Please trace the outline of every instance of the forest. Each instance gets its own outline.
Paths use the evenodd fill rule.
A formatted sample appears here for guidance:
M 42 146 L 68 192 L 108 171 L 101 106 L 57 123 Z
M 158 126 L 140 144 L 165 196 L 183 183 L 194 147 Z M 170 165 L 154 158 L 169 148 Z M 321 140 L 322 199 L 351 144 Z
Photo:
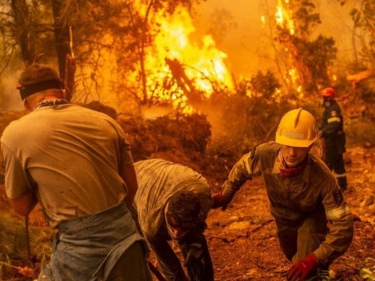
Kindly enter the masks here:
M 24 66 L 36 62 L 54 66 L 64 81 L 69 102 L 104 112 L 118 121 L 124 129 L 131 143 L 134 159 L 163 158 L 189 166 L 203 174 L 209 181 L 214 191 L 218 192 L 230 169 L 239 158 L 257 144 L 274 139 L 276 128 L 281 116 L 290 109 L 302 107 L 312 112 L 320 123 L 322 110 L 320 92 L 326 86 L 334 87 L 344 115 L 347 149 L 345 156 L 349 185 L 346 195 L 356 219 L 356 236 L 351 248 L 334 266 L 334 270 L 348 280 L 375 280 L 374 231 L 375 199 L 374 194 L 375 166 L 375 0 L 335 0 L 338 8 L 351 6 L 349 16 L 352 22 L 352 55 L 345 61 L 339 60 L 336 33 L 329 36 L 318 33 L 319 26 L 324 26 L 317 8 L 318 1 L 269 1 L 270 12 L 264 16 L 265 34 L 272 64 L 267 64 L 267 71 L 256 70 L 246 75 L 230 72 L 230 58 L 220 48 L 220 44 L 235 25 L 236 18 L 225 10 L 215 10 L 211 16 L 211 26 L 196 29 L 195 20 L 199 13 L 203 0 L 132 0 L 128 1 L 64 0 L 9 0 L 0 3 L 0 135 L 9 123 L 25 114 L 16 89 L 17 77 Z M 284 280 L 288 264 L 278 247 L 273 220 L 268 211 L 267 197 L 261 180 L 257 179 L 246 185 L 226 211 L 212 210 L 208 220 L 207 236 L 215 270 L 215 281 L 263 280 Z M 51 248 L 51 231 L 46 225 L 38 208 L 31 213 L 29 242 L 25 237 L 24 221 L 10 209 L 4 190 L 4 165 L 0 156 L 0 280 L 31 280 L 30 276 L 18 268 L 30 268 L 30 255 L 35 259 L 37 269 L 49 260 Z

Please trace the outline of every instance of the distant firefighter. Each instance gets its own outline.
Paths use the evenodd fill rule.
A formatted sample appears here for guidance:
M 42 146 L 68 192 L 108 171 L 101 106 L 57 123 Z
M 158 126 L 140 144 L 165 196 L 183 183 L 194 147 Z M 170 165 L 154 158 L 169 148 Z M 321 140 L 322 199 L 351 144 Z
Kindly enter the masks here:
M 344 121 L 340 106 L 335 99 L 335 90 L 330 87 L 323 89 L 322 93 L 324 110 L 322 118 L 322 123 L 320 128 L 319 137 L 323 139 L 323 149 L 322 158 L 330 169 L 335 172 L 338 183 L 340 187 L 344 192 L 347 188 L 347 181 L 345 165 L 343 157 L 343 154 L 346 150 L 346 138 L 343 126 Z
M 139 188 L 134 200 L 134 206 L 136 210 L 136 218 L 141 232 L 156 257 L 159 266 L 167 281 L 214 281 L 212 263 L 206 240 L 203 234 L 207 226 L 205 221 L 213 203 L 210 186 L 202 175 L 188 167 L 160 159 L 151 159 L 137 162 L 135 166 Z M 181 250 L 184 258 L 184 264 L 187 268 L 188 276 L 186 276 L 179 260 L 169 243 L 172 241 L 177 244 Z
M 246 181 L 258 176 L 263 176 L 270 204 L 271 213 L 275 219 L 280 246 L 284 254 L 293 264 L 287 272 L 287 280 L 292 281 L 315 280 L 329 280 L 329 266 L 335 259 L 344 254 L 351 244 L 353 236 L 353 221 L 351 212 L 333 174 L 321 160 L 309 152 L 314 143 L 318 138 L 315 117 L 309 112 L 301 108 L 288 111 L 282 118 L 277 129 L 275 141 L 266 142 L 257 146 L 244 156 L 234 165 L 222 187 L 222 192 L 214 195 L 214 208 L 226 208 L 235 194 Z

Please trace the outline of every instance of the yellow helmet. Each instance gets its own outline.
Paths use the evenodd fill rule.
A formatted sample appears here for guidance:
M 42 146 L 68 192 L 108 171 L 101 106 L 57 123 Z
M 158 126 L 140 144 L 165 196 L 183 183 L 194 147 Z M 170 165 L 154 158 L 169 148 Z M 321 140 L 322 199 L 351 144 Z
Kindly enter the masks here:
M 314 143 L 318 139 L 317 134 L 316 121 L 313 115 L 309 112 L 301 108 L 295 109 L 288 112 L 283 116 L 279 124 L 276 134 L 276 142 L 282 145 L 290 146 L 295 147 L 308 147 Z

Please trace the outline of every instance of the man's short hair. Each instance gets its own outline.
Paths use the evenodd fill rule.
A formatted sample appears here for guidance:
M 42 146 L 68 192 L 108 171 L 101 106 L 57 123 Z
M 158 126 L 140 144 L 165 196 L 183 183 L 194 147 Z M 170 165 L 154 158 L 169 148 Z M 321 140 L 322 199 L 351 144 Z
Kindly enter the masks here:
M 55 80 L 60 80 L 58 73 L 51 67 L 47 65 L 35 63 L 33 63 L 25 68 L 23 72 L 21 74 L 19 78 L 19 83 L 23 85 L 27 85 L 36 84 L 45 81 L 52 80 L 57 79 Z
M 38 92 L 44 91 L 50 89 L 64 89 L 64 83 L 59 77 L 58 73 L 50 66 L 36 63 L 27 66 L 20 76 L 19 81 L 20 84 L 17 87 L 20 93 L 21 99 L 25 99 L 31 95 Z
M 197 196 L 194 192 L 190 191 L 178 191 L 171 196 L 168 202 L 169 205 L 167 213 L 169 215 L 176 219 L 177 221 L 182 222 L 197 220 L 201 212 L 201 207 L 200 202 Z

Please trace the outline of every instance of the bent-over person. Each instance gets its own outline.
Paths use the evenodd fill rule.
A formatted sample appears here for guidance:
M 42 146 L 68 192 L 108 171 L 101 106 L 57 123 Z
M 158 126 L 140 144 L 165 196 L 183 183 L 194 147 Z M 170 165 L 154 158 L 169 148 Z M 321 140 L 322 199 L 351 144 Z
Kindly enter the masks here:
M 270 203 L 270 210 L 275 220 L 280 246 L 286 258 L 293 263 L 287 273 L 288 281 L 319 280 L 331 280 L 329 276 L 329 266 L 339 257 L 344 254 L 351 244 L 353 236 L 353 221 L 351 212 L 340 188 L 334 176 L 324 162 L 309 152 L 317 138 L 317 130 L 315 117 L 309 112 L 300 108 L 287 112 L 280 121 L 276 134 L 276 141 L 267 142 L 259 145 L 245 155 L 234 165 L 222 187 L 222 192 L 214 195 L 214 208 L 225 208 L 231 201 L 236 192 L 241 188 L 246 181 L 258 176 L 262 176 Z
M 160 159 L 151 159 L 137 162 L 135 166 L 139 188 L 134 200 L 134 205 L 137 212 L 137 219 L 140 230 L 154 254 L 163 275 L 169 281 L 196 281 L 201 280 L 214 281 L 212 263 L 204 233 L 207 226 L 205 221 L 213 203 L 210 186 L 202 175 L 188 167 Z M 187 275 L 178 257 L 171 246 L 171 240 L 178 245 L 182 252 Z

